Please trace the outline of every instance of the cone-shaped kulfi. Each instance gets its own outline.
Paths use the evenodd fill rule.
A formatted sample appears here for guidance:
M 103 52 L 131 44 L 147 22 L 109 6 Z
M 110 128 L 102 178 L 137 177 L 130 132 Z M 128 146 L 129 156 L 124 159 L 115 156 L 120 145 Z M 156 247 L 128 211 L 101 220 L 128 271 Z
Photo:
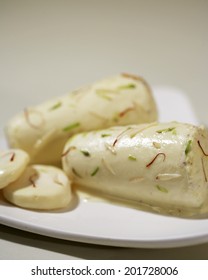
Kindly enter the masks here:
M 205 128 L 183 123 L 173 122 L 169 123 L 155 123 L 138 125 L 120 126 L 94 132 L 85 133 L 81 133 L 70 138 L 66 144 L 62 156 L 63 168 L 66 173 L 77 185 L 81 186 L 86 190 L 92 190 L 99 194 L 103 194 L 112 197 L 136 203 L 138 205 L 145 205 L 158 211 L 182 215 L 194 215 L 205 211 L 208 203 L 208 133 Z
M 157 118 L 157 111 L 154 99 L 148 85 L 142 78 L 126 74 L 122 74 L 117 76 L 102 80 L 91 85 L 81 88 L 63 96 L 49 101 L 34 107 L 29 107 L 12 119 L 7 125 L 5 130 L 9 144 L 14 148 L 20 148 L 24 150 L 30 155 L 31 163 L 55 164 L 61 160 L 61 154 L 65 143 L 70 136 L 76 133 L 80 132 L 106 128 L 115 125 L 124 125 L 136 123 L 154 122 Z

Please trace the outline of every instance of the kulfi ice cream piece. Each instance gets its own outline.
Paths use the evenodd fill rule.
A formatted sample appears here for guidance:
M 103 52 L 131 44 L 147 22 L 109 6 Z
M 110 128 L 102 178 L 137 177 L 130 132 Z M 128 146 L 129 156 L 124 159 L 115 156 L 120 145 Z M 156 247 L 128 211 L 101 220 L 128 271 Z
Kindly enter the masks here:
M 138 124 L 152 122 L 157 120 L 157 108 L 153 96 L 149 87 L 145 81 L 139 77 L 126 74 L 120 74 L 81 88 L 63 96 L 51 100 L 35 107 L 29 107 L 9 121 L 5 130 L 9 144 L 14 148 L 20 148 L 24 150 L 30 155 L 31 163 L 55 164 L 61 161 L 61 155 L 64 145 L 69 137 L 80 132 L 101 129 L 116 125 L 125 125 L 134 123 Z
M 29 162 L 29 155 L 24 151 L 17 149 L 10 149 L 6 150 L 0 151 L 0 189 L 2 189 L 19 178 L 24 171 Z
M 185 123 L 171 122 L 169 123 L 155 123 L 138 125 L 120 126 L 94 132 L 85 133 L 81 133 L 69 139 L 65 146 L 62 156 L 63 168 L 67 175 L 74 181 L 76 185 L 87 191 L 94 191 L 99 195 L 103 195 L 122 200 L 132 202 L 136 205 L 148 207 L 152 210 L 175 215 L 195 215 L 203 213 L 207 211 L 208 199 L 208 131 L 204 128 Z
M 32 165 L 27 167 L 21 176 L 14 182 L 10 184 L 2 190 L 4 198 L 13 204 L 23 208 L 26 208 L 38 210 L 51 210 L 55 209 L 64 208 L 68 206 L 72 199 L 71 183 L 64 172 L 60 169 L 52 166 L 42 165 Z

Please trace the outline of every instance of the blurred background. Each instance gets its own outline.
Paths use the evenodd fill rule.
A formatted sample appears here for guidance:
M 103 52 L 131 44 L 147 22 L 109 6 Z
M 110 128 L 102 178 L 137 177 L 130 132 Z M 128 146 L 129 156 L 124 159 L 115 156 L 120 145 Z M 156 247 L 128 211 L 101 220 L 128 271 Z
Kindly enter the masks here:
M 92 82 L 98 79 L 122 72 L 128 72 L 143 76 L 151 86 L 168 86 L 182 90 L 190 98 L 200 122 L 208 123 L 207 103 L 208 43 L 208 0 L 75 0 L 42 1 L 38 0 L 0 0 L 0 120 L 1 126 L 14 114 L 26 106 L 38 103 L 50 97 L 65 93 L 75 88 Z

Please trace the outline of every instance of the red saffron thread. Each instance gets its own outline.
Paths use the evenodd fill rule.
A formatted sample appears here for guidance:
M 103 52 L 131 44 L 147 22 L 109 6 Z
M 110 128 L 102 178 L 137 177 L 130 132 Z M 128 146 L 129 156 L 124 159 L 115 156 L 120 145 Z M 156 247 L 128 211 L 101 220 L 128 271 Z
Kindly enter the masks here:
M 206 183 L 207 181 L 207 176 L 205 170 L 203 158 L 201 158 L 202 165 L 202 169 L 204 174 L 205 180 Z
M 10 161 L 14 161 L 15 155 L 14 151 L 11 156 Z
M 205 156 L 208 156 L 208 153 L 207 155 L 201 145 L 200 141 L 198 140 L 197 142 L 201 150 Z
M 119 117 L 123 117 L 125 115 L 129 112 L 135 109 L 134 107 L 130 107 L 128 108 L 123 111 L 119 113 Z
M 24 110 L 24 115 L 26 120 L 30 127 L 31 125 L 32 128 L 39 129 L 42 124 L 43 124 L 44 120 L 42 116 L 40 112 L 36 111 L 36 114 L 37 112 L 40 116 L 41 115 L 42 119 L 42 123 L 40 125 L 36 125 L 31 122 L 28 109 L 26 107 Z
M 130 129 L 128 128 L 126 129 L 119 134 L 116 138 L 112 145 L 114 148 L 115 145 L 118 141 L 121 136 L 128 130 Z
M 158 153 L 153 159 L 151 162 L 146 165 L 147 168 L 151 166 L 157 158 L 158 156 L 162 155 L 163 157 L 163 162 L 165 160 L 166 156 L 164 153 Z
M 29 182 L 33 185 L 31 186 L 36 187 L 35 180 L 37 178 L 32 178 L 37 176 L 36 172 L 35 174 L 32 174 L 29 178 Z
M 8 152 L 5 154 L 1 156 L 4 157 L 11 154 L 11 156 L 9 160 L 12 162 L 13 160 L 14 162 L 15 156 L 16 154 L 13 152 Z
M 61 157 L 63 157 L 67 155 L 71 150 L 75 150 L 77 148 L 74 146 L 69 147 L 64 153 L 62 153 Z
M 116 138 L 115 141 L 114 141 L 112 146 L 114 147 L 117 142 L 118 142 L 118 138 Z

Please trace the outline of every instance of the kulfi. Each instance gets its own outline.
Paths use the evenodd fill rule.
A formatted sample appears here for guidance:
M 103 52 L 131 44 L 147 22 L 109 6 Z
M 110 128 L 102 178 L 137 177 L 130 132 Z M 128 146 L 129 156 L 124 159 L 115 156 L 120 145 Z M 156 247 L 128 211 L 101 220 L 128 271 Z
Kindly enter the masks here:
M 26 152 L 19 149 L 7 149 L 9 150 L 4 150 L 0 151 L 0 189 L 4 188 L 12 182 L 18 179 L 24 171 L 29 162 L 29 156 Z
M 56 98 L 34 107 L 28 107 L 9 121 L 5 128 L 5 131 L 10 147 L 23 149 L 30 155 L 31 163 L 46 164 L 55 164 L 61 161 L 61 154 L 64 146 L 68 138 L 76 133 L 107 128 L 111 126 L 145 123 L 153 122 L 157 120 L 157 108 L 151 91 L 147 83 L 141 78 L 133 75 L 125 74 L 121 74 L 116 76 L 104 79 L 88 86 L 83 87 L 61 97 Z
M 21 176 L 14 182 L 10 184 L 2 190 L 4 198 L 13 204 L 20 207 L 38 210 L 51 210 L 64 208 L 68 206 L 72 199 L 71 183 L 64 172 L 60 169 L 52 166 L 42 165 L 32 165 L 27 167 Z
M 201 214 L 207 211 L 208 199 L 208 131 L 203 127 L 198 127 L 190 124 L 174 122 L 166 123 L 154 123 L 136 125 L 118 126 L 92 132 L 78 134 L 70 138 L 66 144 L 63 151 L 62 156 L 63 169 L 69 177 L 78 186 L 87 191 L 95 191 L 98 195 L 102 195 L 131 202 L 139 206 L 145 205 L 151 210 L 176 215 L 196 215 Z

